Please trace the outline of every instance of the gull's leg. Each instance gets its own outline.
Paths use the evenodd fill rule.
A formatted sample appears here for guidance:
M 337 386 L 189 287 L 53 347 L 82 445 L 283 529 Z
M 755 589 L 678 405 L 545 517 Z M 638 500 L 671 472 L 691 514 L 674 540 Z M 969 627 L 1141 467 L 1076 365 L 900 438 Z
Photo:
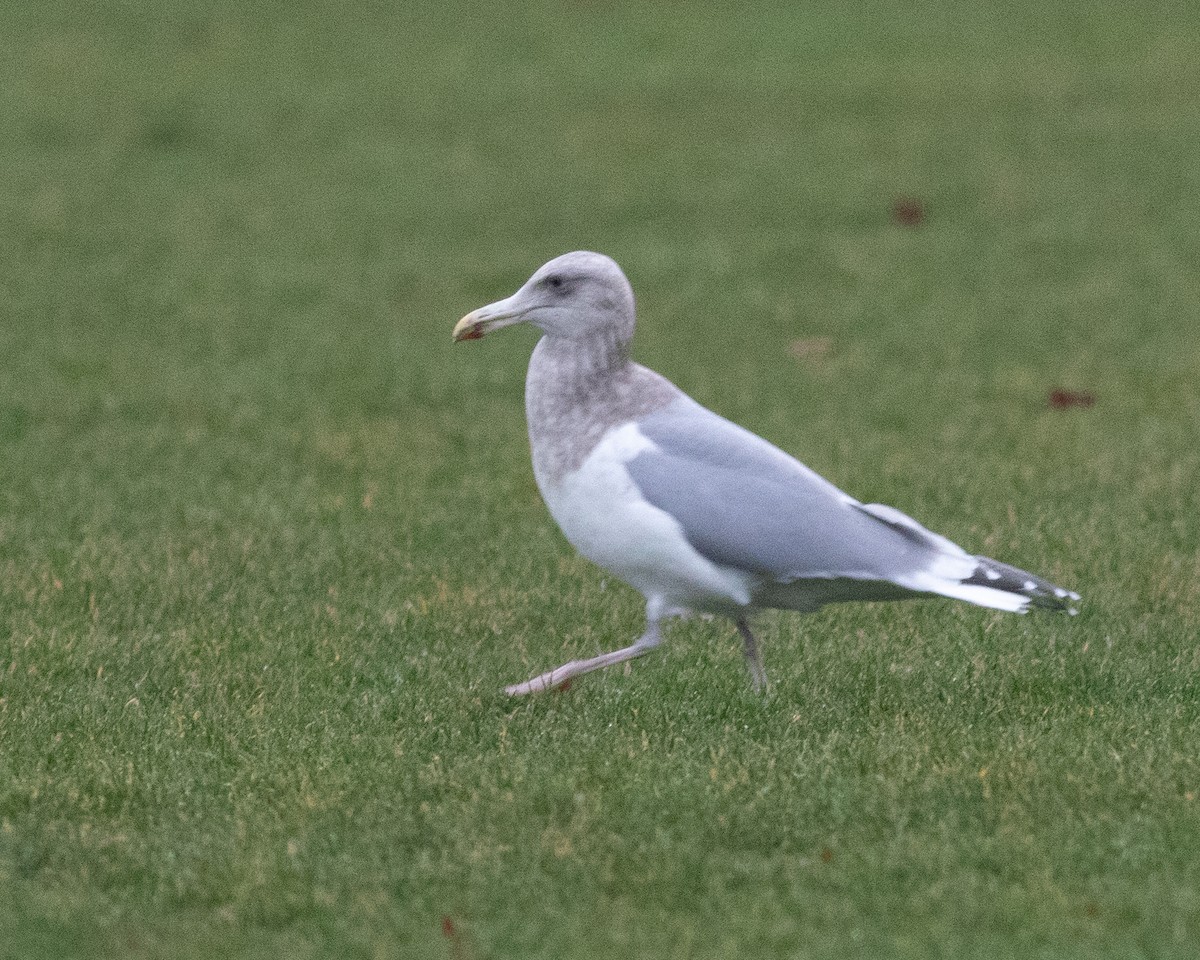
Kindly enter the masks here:
M 751 676 L 753 687 L 756 692 L 763 692 L 767 685 L 767 677 L 763 666 L 756 639 L 751 631 L 747 620 L 743 617 L 737 620 L 736 624 L 743 641 L 744 653 Z
M 633 645 L 584 660 L 574 660 L 522 683 L 507 686 L 504 691 L 511 696 L 517 696 L 563 688 L 572 678 L 642 656 L 661 643 L 660 622 L 662 602 L 654 598 L 647 603 L 647 630 Z

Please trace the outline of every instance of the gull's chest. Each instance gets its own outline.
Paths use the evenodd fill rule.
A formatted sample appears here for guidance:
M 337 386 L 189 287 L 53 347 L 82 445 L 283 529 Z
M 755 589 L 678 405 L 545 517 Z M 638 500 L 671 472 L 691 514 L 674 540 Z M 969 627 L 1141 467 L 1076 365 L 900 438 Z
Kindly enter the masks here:
M 745 578 L 706 560 L 687 541 L 679 524 L 667 513 L 649 503 L 640 492 L 626 465 L 641 452 L 655 449 L 653 443 L 641 434 L 634 422 L 607 430 L 577 468 L 555 477 L 538 468 L 535 453 L 535 471 L 542 497 L 569 542 L 585 557 L 649 595 L 661 595 L 682 605 L 741 604 L 749 601 Z
M 674 521 L 646 502 L 638 490 L 627 468 L 628 462 L 652 445 L 632 423 L 607 431 L 578 466 L 565 472 L 544 469 L 536 448 L 534 457 L 535 473 L 541 493 L 552 515 L 572 544 L 586 556 L 605 566 L 618 555 L 628 558 L 637 556 L 644 542 L 667 536 Z

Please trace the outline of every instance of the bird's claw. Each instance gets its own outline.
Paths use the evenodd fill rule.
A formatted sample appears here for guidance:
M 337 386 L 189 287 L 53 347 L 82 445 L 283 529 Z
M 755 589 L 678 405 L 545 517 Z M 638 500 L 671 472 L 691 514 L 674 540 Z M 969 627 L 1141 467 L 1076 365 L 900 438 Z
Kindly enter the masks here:
M 575 674 L 570 668 L 576 665 L 572 662 L 542 674 L 522 683 L 505 686 L 505 693 L 510 696 L 521 696 L 554 691 L 565 692 L 571 688 Z

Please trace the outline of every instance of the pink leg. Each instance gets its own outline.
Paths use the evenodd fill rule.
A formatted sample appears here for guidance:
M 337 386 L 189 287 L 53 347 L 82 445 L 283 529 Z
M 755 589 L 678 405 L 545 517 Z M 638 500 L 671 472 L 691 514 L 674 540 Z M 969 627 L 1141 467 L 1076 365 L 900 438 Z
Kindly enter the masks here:
M 522 683 L 507 686 L 504 691 L 512 697 L 560 689 L 575 677 L 641 656 L 658 646 L 661 641 L 657 619 L 649 621 L 647 632 L 631 646 L 583 660 L 574 660 Z

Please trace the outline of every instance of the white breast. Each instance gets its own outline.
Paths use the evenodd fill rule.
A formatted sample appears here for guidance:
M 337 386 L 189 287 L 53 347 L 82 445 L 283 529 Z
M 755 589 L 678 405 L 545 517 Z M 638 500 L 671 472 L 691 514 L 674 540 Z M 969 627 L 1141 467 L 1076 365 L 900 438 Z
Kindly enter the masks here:
M 751 575 L 712 564 L 688 543 L 677 520 L 642 498 L 625 465 L 642 451 L 656 449 L 632 422 L 608 431 L 578 469 L 565 475 L 558 483 L 545 482 L 539 475 L 539 487 L 550 512 L 571 544 L 585 557 L 635 587 L 649 598 L 660 598 L 670 606 L 704 610 L 744 606 L 750 602 Z

